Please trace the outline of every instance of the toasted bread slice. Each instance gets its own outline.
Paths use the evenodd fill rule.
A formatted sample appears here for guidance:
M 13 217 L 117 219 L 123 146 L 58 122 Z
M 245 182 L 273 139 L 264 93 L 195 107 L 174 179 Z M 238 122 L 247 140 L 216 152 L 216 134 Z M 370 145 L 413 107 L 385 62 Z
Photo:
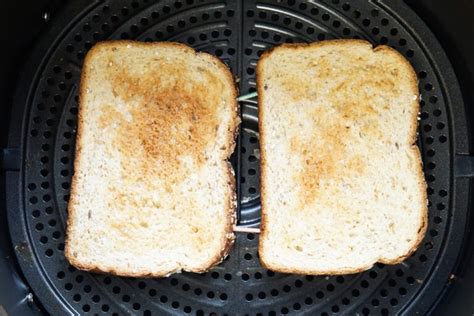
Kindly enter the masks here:
M 283 45 L 263 54 L 257 66 L 261 163 L 262 232 L 260 236 L 259 253 L 262 264 L 269 269 L 282 272 L 308 274 L 342 274 L 359 272 L 368 269 L 376 262 L 391 264 L 399 263 L 416 249 L 425 234 L 427 219 L 427 195 L 419 149 L 416 145 L 417 117 L 419 110 L 419 94 L 416 75 L 408 61 L 395 50 L 387 46 L 372 47 L 369 42 L 358 40 L 332 40 L 313 44 Z
M 239 122 L 237 95 L 231 73 L 223 63 L 209 54 L 199 53 L 184 45 L 175 43 L 143 43 L 127 41 L 112 41 L 98 44 L 88 53 L 83 67 L 80 90 L 79 121 L 71 196 L 68 207 L 69 212 L 65 253 L 69 262 L 77 268 L 134 277 L 163 276 L 182 271 L 203 272 L 222 261 L 227 254 L 234 240 L 233 228 L 236 204 L 234 177 L 228 160 L 234 148 L 234 140 Z

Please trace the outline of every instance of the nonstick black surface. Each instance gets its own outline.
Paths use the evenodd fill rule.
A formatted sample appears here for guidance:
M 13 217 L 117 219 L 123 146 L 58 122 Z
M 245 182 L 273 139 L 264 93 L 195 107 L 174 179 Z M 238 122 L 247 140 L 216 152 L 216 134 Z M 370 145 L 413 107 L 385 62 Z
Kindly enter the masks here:
M 240 2 L 170 1 L 109 1 L 70 5 L 34 49 L 18 84 L 10 130 L 8 159 L 21 158 L 21 163 L 7 165 L 8 216 L 12 242 L 23 273 L 38 300 L 49 313 L 172 314 L 295 314 L 322 315 L 351 313 L 388 315 L 403 312 L 428 312 L 449 281 L 456 277 L 452 272 L 464 234 L 467 215 L 468 161 L 457 154 L 468 154 L 467 133 L 464 116 L 464 106 L 455 77 L 442 49 L 420 19 L 405 4 L 395 1 L 319 1 Z M 284 42 L 307 42 L 335 38 L 355 38 L 367 39 L 373 43 L 391 45 L 407 57 L 418 73 L 422 98 L 419 144 L 422 150 L 430 202 L 429 230 L 419 250 L 402 264 L 394 266 L 377 265 L 369 271 L 356 275 L 333 277 L 319 277 L 275 274 L 259 266 L 256 249 L 258 235 L 240 234 L 229 259 L 205 275 L 184 274 L 165 279 L 132 279 L 98 275 L 77 271 L 68 265 L 63 255 L 65 222 L 73 158 L 77 112 L 77 89 L 79 74 L 85 53 L 97 40 L 129 38 L 147 41 L 164 40 L 179 41 L 216 55 L 229 65 L 239 81 L 242 94 L 255 89 L 255 64 L 263 50 Z M 241 225 L 257 227 L 259 222 L 257 103 L 251 100 L 242 104 L 242 130 L 234 161 L 239 183 Z

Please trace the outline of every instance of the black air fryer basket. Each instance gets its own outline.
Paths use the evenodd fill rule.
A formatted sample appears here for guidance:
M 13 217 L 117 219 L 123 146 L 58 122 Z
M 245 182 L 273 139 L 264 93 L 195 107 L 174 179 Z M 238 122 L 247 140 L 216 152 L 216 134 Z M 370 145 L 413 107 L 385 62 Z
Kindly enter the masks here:
M 292 314 L 317 315 L 360 315 L 425 314 L 432 311 L 450 283 L 455 282 L 458 276 L 454 273 L 469 226 L 470 177 L 474 174 L 474 162 L 469 155 L 468 119 L 457 79 L 444 51 L 429 28 L 404 2 L 395 0 L 347 1 L 332 0 L 224 1 L 181 0 L 177 1 L 126 0 L 103 0 L 91 2 L 72 1 L 56 16 L 43 15 L 53 25 L 43 32 L 30 52 L 15 86 L 11 117 L 8 121 L 8 141 L 3 151 L 2 165 L 6 192 L 6 214 L 9 229 L 8 246 L 14 250 L 17 264 L 8 273 L 21 275 L 12 291 L 27 293 L 19 304 L 38 306 L 41 312 L 56 315 L 76 314 L 147 315 L 187 314 L 196 315 L 269 315 Z M 317 277 L 274 273 L 261 267 L 257 255 L 258 234 L 240 232 L 230 255 L 223 263 L 204 274 L 183 273 L 162 279 L 135 279 L 82 272 L 69 265 L 64 256 L 65 227 L 74 156 L 78 107 L 78 87 L 81 68 L 87 51 L 98 41 L 113 39 L 133 39 L 141 41 L 178 41 L 219 57 L 230 67 L 239 84 L 240 94 L 255 92 L 255 64 L 265 50 L 282 43 L 311 42 L 336 38 L 359 38 L 394 47 L 410 61 L 418 75 L 421 98 L 419 137 L 429 198 L 429 223 L 426 235 L 418 250 L 401 264 L 392 266 L 377 264 L 368 271 L 354 275 Z M 232 160 L 235 169 L 239 199 L 239 226 L 257 228 L 260 222 L 258 105 L 255 98 L 241 102 L 242 125 L 236 150 Z

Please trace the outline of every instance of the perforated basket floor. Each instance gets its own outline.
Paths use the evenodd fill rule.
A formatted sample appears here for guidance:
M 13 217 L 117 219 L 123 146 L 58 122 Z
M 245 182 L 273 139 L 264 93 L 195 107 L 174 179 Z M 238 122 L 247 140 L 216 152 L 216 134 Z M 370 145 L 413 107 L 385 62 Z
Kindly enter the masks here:
M 304 314 L 312 315 L 425 313 L 431 308 L 448 283 L 464 232 L 468 181 L 455 173 L 455 154 L 465 151 L 466 129 L 461 116 L 463 105 L 452 70 L 438 43 L 419 18 L 400 1 L 257 1 L 164 1 L 97 1 L 82 9 L 78 4 L 56 19 L 57 26 L 53 27 L 34 51 L 18 86 L 9 146 L 17 148 L 22 162 L 18 169 L 7 172 L 9 226 L 14 247 L 24 275 L 39 302 L 53 315 L 75 314 L 150 315 L 178 314 L 249 315 Z M 364 38 L 375 44 L 386 44 L 394 47 L 409 59 L 417 71 L 422 99 L 419 143 L 422 151 L 429 196 L 429 228 L 419 250 L 402 264 L 390 267 L 379 263 L 369 271 L 354 275 L 320 277 L 278 274 L 264 269 L 259 264 L 257 252 L 258 235 L 240 233 L 229 258 L 206 274 L 181 274 L 163 279 L 135 279 L 107 276 L 78 271 L 69 265 L 64 256 L 64 235 L 74 152 L 77 118 L 77 90 L 82 62 L 87 51 L 96 41 L 119 38 L 146 41 L 178 41 L 220 57 L 239 80 L 241 94 L 255 90 L 255 66 L 263 50 L 284 42 L 309 42 L 335 38 Z M 259 165 L 257 103 L 251 100 L 243 103 L 241 134 L 234 158 L 240 198 L 240 225 L 259 227 Z

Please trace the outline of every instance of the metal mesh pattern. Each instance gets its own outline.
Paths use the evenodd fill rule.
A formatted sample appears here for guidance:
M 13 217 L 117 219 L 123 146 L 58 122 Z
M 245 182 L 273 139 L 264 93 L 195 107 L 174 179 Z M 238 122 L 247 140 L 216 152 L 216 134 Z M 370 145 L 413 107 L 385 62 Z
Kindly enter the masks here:
M 31 249 L 31 267 L 24 274 L 37 273 L 43 277 L 42 284 L 33 288 L 40 299 L 51 300 L 52 313 L 66 312 L 121 315 L 127 313 L 147 315 L 177 314 L 214 315 L 236 314 L 267 315 L 303 313 L 310 315 L 326 315 L 350 313 L 389 315 L 408 309 L 425 287 L 444 247 L 443 240 L 449 233 L 451 173 L 451 147 L 450 122 L 447 118 L 449 102 L 445 97 L 448 87 L 440 80 L 443 75 L 422 39 L 387 3 L 375 1 L 324 1 L 312 2 L 289 0 L 280 1 L 208 2 L 195 0 L 154 2 L 143 0 L 99 2 L 87 9 L 60 34 L 41 64 L 28 96 L 22 150 L 25 159 L 21 169 L 21 185 L 22 209 L 10 213 L 10 217 L 20 216 L 25 236 L 11 236 L 18 248 L 25 242 Z M 185 43 L 199 50 L 215 54 L 229 66 L 239 81 L 241 93 L 255 91 L 255 67 L 259 57 L 265 49 L 284 42 L 309 42 L 335 38 L 364 38 L 375 44 L 387 44 L 397 49 L 412 63 L 418 74 L 422 99 L 419 143 L 422 151 L 429 196 L 429 228 L 419 250 L 402 264 L 394 266 L 376 265 L 370 271 L 348 276 L 320 277 L 278 274 L 264 269 L 258 263 L 257 247 L 258 235 L 240 233 L 230 256 L 221 265 L 202 275 L 184 273 L 164 279 L 133 279 L 93 274 L 79 271 L 68 265 L 63 253 L 65 228 L 74 154 L 77 118 L 77 90 L 82 62 L 87 51 L 96 41 L 121 38 L 148 41 L 172 40 Z M 237 152 L 240 156 L 237 176 L 241 194 L 241 224 L 256 227 L 259 221 L 259 167 L 257 105 L 253 100 L 242 104 L 243 125 Z

